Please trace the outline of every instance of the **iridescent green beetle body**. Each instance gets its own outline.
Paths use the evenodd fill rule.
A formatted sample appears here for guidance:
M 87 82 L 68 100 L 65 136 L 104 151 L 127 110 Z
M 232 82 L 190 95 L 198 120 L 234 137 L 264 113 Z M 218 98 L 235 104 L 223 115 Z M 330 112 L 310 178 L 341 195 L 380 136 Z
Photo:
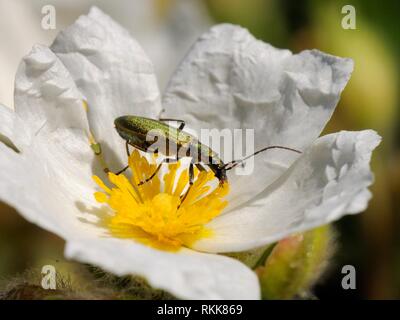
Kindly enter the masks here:
M 177 160 L 185 156 L 190 156 L 192 159 L 192 163 L 196 165 L 199 169 L 203 168 L 201 162 L 207 165 L 214 173 L 221 183 L 227 182 L 225 165 L 216 152 L 209 147 L 203 144 L 196 138 L 190 134 L 178 128 L 173 127 L 159 120 L 142 117 L 128 115 L 117 118 L 114 122 L 115 127 L 120 136 L 130 145 L 142 151 L 152 153 L 157 152 L 169 157 L 173 157 Z M 163 141 L 158 140 L 163 138 Z

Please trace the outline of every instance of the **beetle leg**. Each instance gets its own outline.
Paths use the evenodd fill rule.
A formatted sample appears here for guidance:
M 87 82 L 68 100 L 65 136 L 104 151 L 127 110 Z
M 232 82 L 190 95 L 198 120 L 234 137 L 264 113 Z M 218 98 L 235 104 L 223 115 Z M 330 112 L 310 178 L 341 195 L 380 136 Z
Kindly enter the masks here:
M 179 131 L 183 130 L 184 126 L 185 128 L 185 121 L 183 120 L 178 119 L 164 118 L 160 118 L 159 121 L 174 121 L 180 123 L 179 128 L 178 126 L 178 130 L 181 130 Z
M 118 175 L 126 171 L 129 167 L 129 165 L 128 165 L 119 171 L 114 174 Z
M 127 140 L 125 144 L 126 152 L 129 159 L 130 155 L 129 144 Z
M 199 170 L 200 171 L 207 171 L 207 169 L 200 163 L 196 163 L 195 165 Z
M 142 185 L 147 182 L 151 180 L 158 172 L 160 169 L 163 162 L 161 162 L 157 167 L 153 174 L 148 178 L 144 180 L 139 183 L 138 182 L 138 186 Z
M 172 163 L 177 162 L 177 159 L 169 158 L 164 158 L 159 164 L 154 172 L 151 176 L 144 180 L 139 183 L 138 186 L 142 185 L 147 182 L 149 181 L 157 174 L 161 167 L 163 163 Z
M 126 151 L 128 158 L 128 160 L 130 156 L 129 145 L 127 141 L 126 141 L 125 145 Z M 126 166 L 122 169 L 115 173 L 117 175 L 118 175 L 126 171 L 129 167 L 129 165 Z M 109 170 L 108 171 L 109 173 Z
M 189 186 L 185 194 L 182 198 L 179 207 L 178 205 L 178 209 L 187 197 L 194 182 L 194 164 L 192 161 L 189 166 Z

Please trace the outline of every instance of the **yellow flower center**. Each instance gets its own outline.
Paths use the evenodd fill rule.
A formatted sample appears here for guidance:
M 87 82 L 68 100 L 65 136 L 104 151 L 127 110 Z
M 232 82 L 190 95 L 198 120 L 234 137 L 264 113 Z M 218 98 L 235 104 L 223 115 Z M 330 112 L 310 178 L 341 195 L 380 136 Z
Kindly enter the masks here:
M 200 171 L 195 168 L 194 174 L 195 180 L 186 198 L 181 201 L 188 187 L 188 170 L 179 170 L 182 161 L 172 164 L 165 164 L 168 168 L 168 172 L 163 175 L 163 185 L 157 175 L 147 182 L 139 186 L 139 183 L 152 175 L 157 165 L 149 161 L 135 149 L 129 158 L 129 164 L 132 174 L 130 180 L 124 175 L 108 174 L 108 179 L 114 186 L 110 188 L 97 176 L 92 177 L 104 192 L 96 192 L 95 197 L 98 202 L 107 204 L 114 213 L 101 221 L 110 231 L 111 235 L 122 238 L 128 238 L 136 240 L 156 248 L 175 251 L 182 246 L 189 246 L 200 238 L 211 236 L 213 232 L 204 226 L 221 213 L 222 209 L 227 205 L 227 201 L 223 200 L 229 191 L 227 183 L 212 188 L 210 182 L 216 179 L 212 171 Z

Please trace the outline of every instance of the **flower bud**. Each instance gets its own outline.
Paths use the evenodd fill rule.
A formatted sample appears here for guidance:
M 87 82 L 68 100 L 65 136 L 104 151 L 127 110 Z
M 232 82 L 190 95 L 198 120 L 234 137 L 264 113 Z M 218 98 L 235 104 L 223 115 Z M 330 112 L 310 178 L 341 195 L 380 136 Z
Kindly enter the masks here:
M 294 235 L 280 241 L 275 246 L 263 265 L 255 269 L 259 277 L 263 299 L 283 299 L 304 298 L 310 296 L 310 289 L 320 277 L 321 273 L 326 269 L 327 262 L 333 251 L 333 235 L 330 226 L 324 226 L 304 233 Z

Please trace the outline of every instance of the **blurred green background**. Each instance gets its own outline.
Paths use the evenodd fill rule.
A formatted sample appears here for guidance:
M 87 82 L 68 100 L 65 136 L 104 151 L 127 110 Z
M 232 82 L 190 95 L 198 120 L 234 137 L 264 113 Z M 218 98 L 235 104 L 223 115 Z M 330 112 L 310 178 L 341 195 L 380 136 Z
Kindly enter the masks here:
M 9 71 L 0 75 L 0 102 L 12 107 L 12 82 L 18 62 L 35 42 L 44 42 L 50 44 L 56 33 L 72 22 L 94 4 L 98 6 L 128 29 L 137 38 L 154 62 L 160 81 L 160 88 L 164 87 L 169 76 L 192 42 L 212 24 L 220 22 L 235 23 L 247 28 L 257 37 L 278 47 L 288 48 L 295 52 L 310 48 L 316 48 L 335 55 L 350 57 L 355 60 L 355 70 L 335 113 L 324 133 L 344 130 L 375 129 L 383 138 L 383 142 L 374 155 L 373 165 L 376 181 L 372 188 L 373 198 L 367 211 L 360 215 L 345 217 L 336 223 L 338 248 L 329 270 L 314 290 L 318 298 L 360 299 L 400 299 L 400 140 L 399 113 L 400 109 L 399 78 L 400 31 L 399 24 L 400 1 L 350 1 L 226 0 L 214 0 L 200 1 L 191 0 L 109 1 L 44 1 L 0 0 L 0 69 Z M 0 278 L 7 278 L 34 266 L 61 263 L 63 243 L 60 239 L 28 223 L 11 208 L 0 203 Z M 45 31 L 40 28 L 41 6 L 52 3 L 57 9 L 57 30 Z M 347 264 L 355 265 L 357 272 L 357 290 L 343 290 L 341 286 L 341 267 Z M 342 29 L 341 24 L 343 16 L 340 9 L 347 4 L 353 5 L 356 10 L 356 29 Z M 12 20 L 24 19 L 18 30 L 6 31 L 12 25 L 9 10 L 13 10 Z

